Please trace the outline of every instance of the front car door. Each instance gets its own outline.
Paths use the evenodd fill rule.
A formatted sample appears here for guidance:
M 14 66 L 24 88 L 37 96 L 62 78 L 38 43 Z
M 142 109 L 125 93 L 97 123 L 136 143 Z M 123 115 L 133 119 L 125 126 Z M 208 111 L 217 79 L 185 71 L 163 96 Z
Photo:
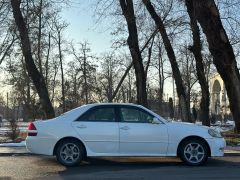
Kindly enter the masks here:
M 167 155 L 168 137 L 167 126 L 163 122 L 159 121 L 159 123 L 153 123 L 154 116 L 140 107 L 130 106 L 119 106 L 118 111 L 121 120 L 119 124 L 120 134 L 120 153 L 123 155 L 143 156 L 160 155 Z
M 87 146 L 89 155 L 103 155 L 104 153 L 109 154 L 113 154 L 118 153 L 119 149 L 119 125 L 117 121 L 115 110 L 114 106 L 103 105 L 101 106 L 97 106 L 92 108 L 86 112 L 75 121 L 72 124 L 74 128 L 77 132 L 81 140 L 84 141 Z

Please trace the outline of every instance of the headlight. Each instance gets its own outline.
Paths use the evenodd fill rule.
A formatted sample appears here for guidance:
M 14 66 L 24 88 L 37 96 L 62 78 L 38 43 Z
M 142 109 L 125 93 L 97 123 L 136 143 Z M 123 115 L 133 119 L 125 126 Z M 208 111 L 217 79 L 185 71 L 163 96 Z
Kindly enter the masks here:
M 222 136 L 220 132 L 216 130 L 212 129 L 210 129 L 209 128 L 208 133 L 213 137 L 221 138 Z

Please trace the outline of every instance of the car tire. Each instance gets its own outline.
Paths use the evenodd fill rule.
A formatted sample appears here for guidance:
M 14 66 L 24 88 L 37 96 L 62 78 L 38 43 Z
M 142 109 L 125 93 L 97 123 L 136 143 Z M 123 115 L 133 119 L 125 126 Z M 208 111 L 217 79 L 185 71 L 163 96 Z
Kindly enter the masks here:
M 204 164 L 207 160 L 209 155 L 208 145 L 203 140 L 196 138 L 190 138 L 192 139 L 188 139 L 181 143 L 180 147 L 179 148 L 179 156 L 182 161 L 186 164 L 192 166 L 196 166 Z
M 79 141 L 72 139 L 67 139 L 69 140 L 65 140 L 59 143 L 56 150 L 56 157 L 58 161 L 59 162 L 63 165 L 69 167 L 75 166 L 77 165 L 83 160 L 84 156 L 84 149 L 82 145 Z

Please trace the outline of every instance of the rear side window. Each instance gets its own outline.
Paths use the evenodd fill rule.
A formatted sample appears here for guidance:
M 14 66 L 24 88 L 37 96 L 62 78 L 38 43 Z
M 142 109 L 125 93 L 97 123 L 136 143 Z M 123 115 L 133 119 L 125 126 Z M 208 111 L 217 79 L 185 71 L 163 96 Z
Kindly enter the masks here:
M 115 120 L 115 109 L 112 107 L 103 107 L 101 108 L 97 108 L 91 109 L 84 114 L 79 118 L 78 119 L 77 121 L 92 121 L 109 122 L 114 122 Z

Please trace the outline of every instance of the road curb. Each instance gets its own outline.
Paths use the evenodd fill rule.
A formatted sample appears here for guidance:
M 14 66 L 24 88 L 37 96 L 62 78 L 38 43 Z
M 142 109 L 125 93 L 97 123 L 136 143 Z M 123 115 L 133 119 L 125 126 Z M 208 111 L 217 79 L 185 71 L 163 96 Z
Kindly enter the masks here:
M 240 152 L 238 153 L 224 153 L 224 156 L 228 157 L 233 156 L 240 156 Z
M 0 153 L 0 157 L 14 156 L 28 156 L 37 155 L 35 154 L 34 154 L 26 152 L 27 153 Z

